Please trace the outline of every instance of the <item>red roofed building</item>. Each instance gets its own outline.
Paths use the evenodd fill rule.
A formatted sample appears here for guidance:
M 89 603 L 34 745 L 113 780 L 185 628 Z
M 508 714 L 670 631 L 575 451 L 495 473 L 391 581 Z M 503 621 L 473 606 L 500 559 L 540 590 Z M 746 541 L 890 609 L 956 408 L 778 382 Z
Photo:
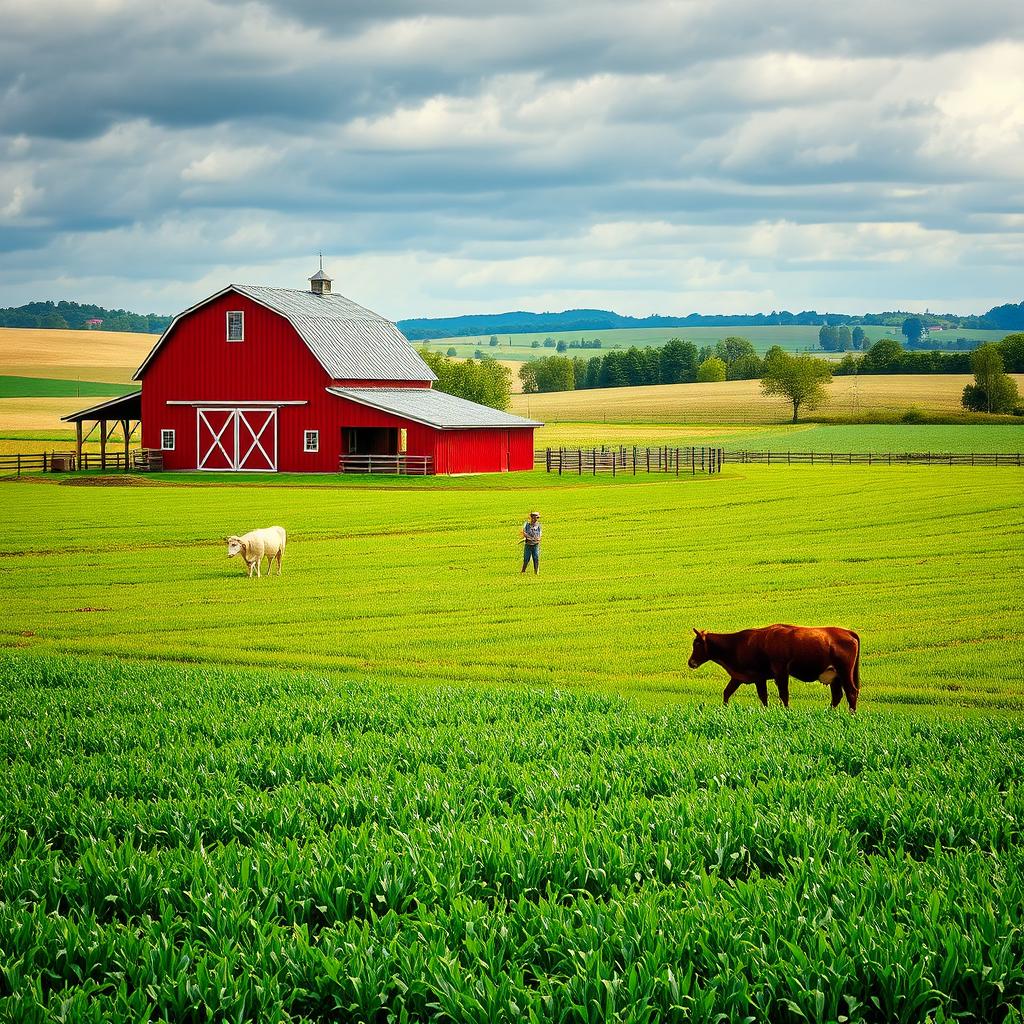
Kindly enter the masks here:
M 142 440 L 144 447 L 161 450 L 168 470 L 330 472 L 346 469 L 444 473 L 498 472 L 533 468 L 533 432 L 539 423 L 432 390 L 435 376 L 392 322 L 331 291 L 331 281 L 322 269 L 310 280 L 310 291 L 231 285 L 176 316 L 133 377 L 141 382 Z

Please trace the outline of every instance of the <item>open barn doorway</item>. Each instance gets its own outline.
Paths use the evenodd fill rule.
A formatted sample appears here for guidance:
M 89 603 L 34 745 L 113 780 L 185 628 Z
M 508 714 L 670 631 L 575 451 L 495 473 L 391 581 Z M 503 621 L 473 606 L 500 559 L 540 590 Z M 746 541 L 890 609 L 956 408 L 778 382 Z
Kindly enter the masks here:
M 400 452 L 399 439 L 400 429 L 385 427 L 344 427 L 342 431 L 342 453 L 349 455 L 396 455 Z

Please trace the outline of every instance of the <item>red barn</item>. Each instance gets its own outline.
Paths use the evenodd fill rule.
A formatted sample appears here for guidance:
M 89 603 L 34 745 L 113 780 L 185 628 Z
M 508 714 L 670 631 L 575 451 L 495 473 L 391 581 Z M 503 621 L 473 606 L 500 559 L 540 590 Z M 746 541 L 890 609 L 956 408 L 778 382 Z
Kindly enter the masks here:
M 162 451 L 165 468 L 174 470 L 328 472 L 345 470 L 453 473 L 529 470 L 533 465 L 533 432 L 539 423 L 432 390 L 435 376 L 394 324 L 331 290 L 331 281 L 321 269 L 311 280 L 310 291 L 232 285 L 177 315 L 134 375 L 142 384 L 142 444 Z

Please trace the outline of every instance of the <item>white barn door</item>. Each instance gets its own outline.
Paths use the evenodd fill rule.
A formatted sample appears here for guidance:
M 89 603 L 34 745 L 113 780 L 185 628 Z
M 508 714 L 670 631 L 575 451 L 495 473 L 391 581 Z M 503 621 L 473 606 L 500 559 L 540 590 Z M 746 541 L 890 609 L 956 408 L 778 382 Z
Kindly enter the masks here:
M 215 471 L 253 471 L 272 472 L 277 470 L 277 408 L 197 408 L 197 467 L 202 470 Z

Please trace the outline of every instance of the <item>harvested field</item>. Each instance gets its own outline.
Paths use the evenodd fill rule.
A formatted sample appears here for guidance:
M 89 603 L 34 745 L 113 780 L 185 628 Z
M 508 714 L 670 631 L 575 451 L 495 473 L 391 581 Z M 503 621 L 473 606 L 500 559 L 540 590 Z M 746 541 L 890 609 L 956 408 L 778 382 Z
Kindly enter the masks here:
M 115 332 L 0 328 L 0 374 L 13 376 L 46 377 L 127 383 L 157 340 L 157 335 Z

